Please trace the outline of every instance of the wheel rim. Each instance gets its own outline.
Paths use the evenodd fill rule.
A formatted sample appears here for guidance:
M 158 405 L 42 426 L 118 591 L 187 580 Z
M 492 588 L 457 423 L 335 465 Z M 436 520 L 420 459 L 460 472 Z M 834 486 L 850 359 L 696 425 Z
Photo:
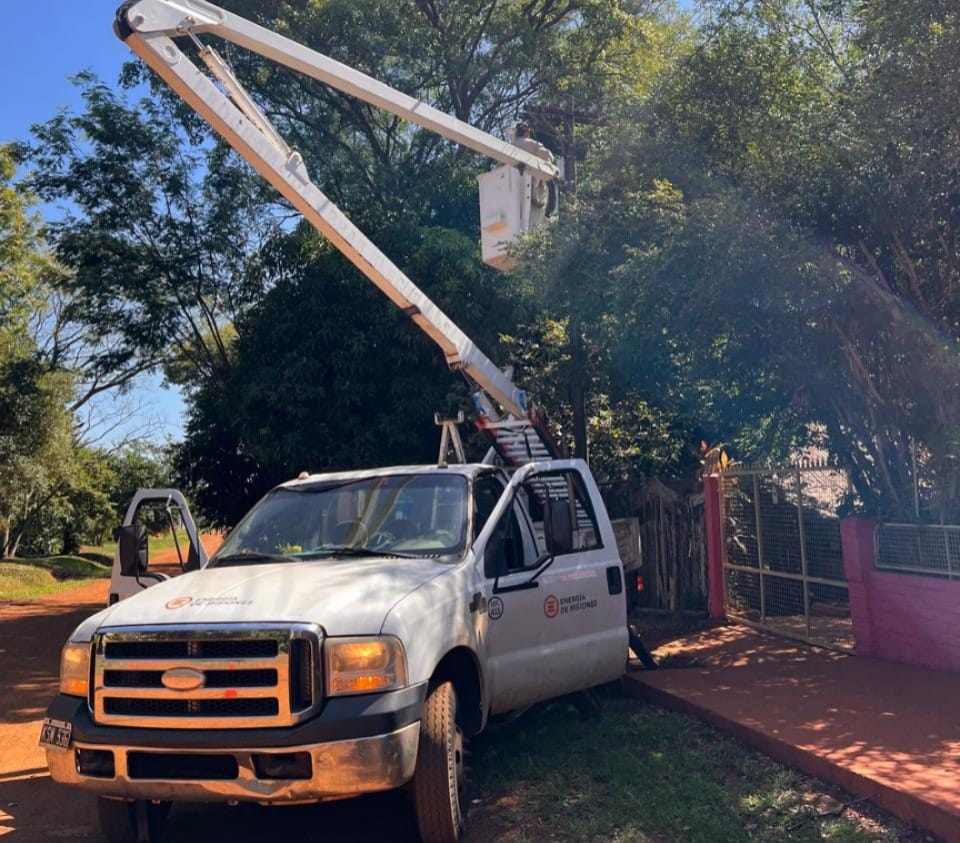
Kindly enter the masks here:
M 458 788 L 462 785 L 464 776 L 464 746 L 463 733 L 461 728 L 458 725 L 455 729 L 454 742 L 454 758 L 456 777 Z
M 453 756 L 455 776 L 456 796 L 456 800 L 459 810 L 461 823 L 463 822 L 465 767 L 464 736 L 461 728 L 458 724 L 454 729 L 453 752 Z

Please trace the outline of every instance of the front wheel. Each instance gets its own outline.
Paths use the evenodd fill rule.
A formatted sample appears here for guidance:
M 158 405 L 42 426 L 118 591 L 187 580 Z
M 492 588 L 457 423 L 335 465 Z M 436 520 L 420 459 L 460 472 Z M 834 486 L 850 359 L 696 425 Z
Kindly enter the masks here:
M 97 812 L 101 830 L 109 843 L 139 843 L 137 812 L 139 803 L 97 796 Z M 141 811 L 146 820 L 147 840 L 153 841 L 159 833 L 172 806 L 169 801 L 159 803 L 143 803 Z
M 457 843 L 464 836 L 466 816 L 466 801 L 464 797 L 464 739 L 462 730 L 457 721 L 457 695 L 452 683 L 448 681 L 433 686 L 428 694 L 421 723 L 418 753 L 413 784 L 415 814 L 422 843 Z

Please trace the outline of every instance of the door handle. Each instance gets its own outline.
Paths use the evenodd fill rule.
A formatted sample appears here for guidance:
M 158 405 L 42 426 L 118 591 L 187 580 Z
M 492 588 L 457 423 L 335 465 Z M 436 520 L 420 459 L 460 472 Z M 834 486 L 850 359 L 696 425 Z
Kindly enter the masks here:
M 606 568 L 606 573 L 608 588 L 609 595 L 617 595 L 623 592 L 623 583 L 621 570 L 620 566 L 610 566 Z
M 538 588 L 540 584 L 536 579 L 509 585 L 500 586 L 498 582 L 494 583 L 493 592 L 496 595 Z

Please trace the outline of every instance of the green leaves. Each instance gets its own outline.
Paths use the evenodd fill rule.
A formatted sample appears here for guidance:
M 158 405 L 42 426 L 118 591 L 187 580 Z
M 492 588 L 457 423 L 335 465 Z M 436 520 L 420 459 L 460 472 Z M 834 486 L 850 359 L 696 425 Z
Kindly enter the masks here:
M 949 186 L 960 180 L 958 17 L 953 5 L 930 0 L 906 11 L 901 4 L 870 0 L 851 8 L 784 0 L 723 7 L 703 32 L 700 45 L 656 78 L 645 101 L 621 100 L 620 124 L 597 131 L 573 214 L 526 245 L 523 272 L 541 294 L 545 325 L 560 321 L 602 353 L 580 359 L 562 378 L 586 377 L 611 404 L 631 393 L 672 420 L 666 436 L 734 442 L 741 457 L 777 460 L 814 441 L 851 469 L 862 500 L 871 506 L 881 494 L 894 500 L 913 477 L 910 442 L 943 473 L 957 417 L 960 263 L 960 201 Z M 602 432 L 603 407 L 593 406 L 594 429 Z M 689 470 L 668 461 L 662 471 Z
M 496 359 L 521 363 L 520 379 L 569 435 L 573 393 L 585 392 L 596 466 L 609 479 L 634 471 L 692 474 L 699 440 L 733 442 L 742 455 L 776 459 L 825 434 L 836 458 L 852 467 L 863 498 L 908 479 L 910 439 L 946 467 L 958 419 L 960 308 L 960 134 L 957 11 L 943 0 L 924 0 L 907 10 L 890 0 L 845 5 L 787 0 L 722 6 L 701 34 L 617 0 L 540 1 L 420 0 L 275 4 L 236 0 L 235 9 L 488 130 L 502 132 L 524 109 L 543 118 L 542 139 L 555 146 L 553 115 L 570 98 L 598 124 L 578 126 L 579 185 L 557 224 L 528 238 L 519 275 L 497 281 L 477 263 L 474 176 L 484 163 L 432 135 L 235 49 L 227 51 L 241 78 L 305 158 L 317 182 Z M 66 202 L 69 210 L 52 232 L 58 256 L 74 274 L 63 288 L 95 351 L 86 370 L 96 379 L 117 384 L 140 369 L 160 366 L 195 392 L 182 468 L 207 483 L 209 509 L 229 522 L 232 490 L 244 501 L 275 480 L 306 469 L 431 458 L 436 435 L 425 418 L 465 401 L 436 351 L 315 236 L 287 217 L 287 208 L 168 94 L 134 105 L 85 76 L 82 115 L 60 115 L 37 129 L 32 186 L 44 200 Z
M 304 470 L 313 472 L 379 465 L 436 461 L 439 430 L 433 425 L 433 412 L 451 415 L 470 406 L 465 384 L 450 373 L 440 351 L 346 261 L 305 227 L 286 240 L 274 259 L 291 273 L 267 294 L 261 307 L 246 316 L 235 349 L 235 363 L 223 379 L 209 379 L 194 393 L 186 441 L 179 453 L 180 472 L 196 480 L 196 501 L 215 523 L 233 524 L 265 489 Z M 457 322 L 496 349 L 496 329 L 511 317 L 515 302 L 488 270 L 480 269 L 473 242 L 458 232 L 402 226 L 380 234 L 404 269 L 414 275 L 425 291 Z
M 189 381 L 202 374 L 211 376 L 229 363 L 223 331 L 260 296 L 270 280 L 246 275 L 250 252 L 273 235 L 280 222 L 271 216 L 276 207 L 264 204 L 260 181 L 243 165 L 204 136 L 197 138 L 182 128 L 172 111 L 149 101 L 132 106 L 99 82 L 84 75 L 80 80 L 86 107 L 82 115 L 61 115 L 36 129 L 31 154 L 31 186 L 44 201 L 68 203 L 61 219 L 49 227 L 60 260 L 73 270 L 69 281 L 61 286 L 66 298 L 66 316 L 87 327 L 91 354 L 85 362 L 86 378 L 122 382 L 141 371 L 174 359 L 190 361 Z

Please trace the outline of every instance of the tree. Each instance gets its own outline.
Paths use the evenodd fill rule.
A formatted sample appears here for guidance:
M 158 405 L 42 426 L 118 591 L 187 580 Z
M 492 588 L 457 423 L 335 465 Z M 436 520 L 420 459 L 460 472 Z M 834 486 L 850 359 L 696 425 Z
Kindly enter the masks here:
M 0 361 L 26 357 L 32 350 L 30 340 L 31 320 L 44 298 L 44 285 L 54 270 L 54 265 L 44 252 L 38 218 L 31 214 L 32 197 L 14 181 L 18 161 L 13 149 L 7 145 L 0 145 Z
M 678 143 L 696 145 L 706 166 L 757 199 L 788 224 L 800 226 L 852 281 L 820 323 L 822 344 L 832 348 L 842 390 L 830 378 L 810 377 L 805 385 L 808 415 L 826 424 L 838 458 L 853 469 L 867 498 L 881 491 L 896 509 L 915 480 L 911 450 L 917 445 L 939 465 L 955 464 L 958 425 L 957 310 L 958 195 L 943 186 L 956 183 L 960 168 L 956 131 L 960 74 L 955 58 L 960 32 L 957 10 L 949 2 L 922 2 L 907 8 L 884 0 L 866 0 L 851 9 L 845 5 L 784 2 L 741 5 L 740 16 L 714 31 L 706 47 L 691 60 L 659 112 Z
M 296 262 L 309 239 L 286 216 L 288 210 L 154 79 L 154 99 L 131 106 L 91 78 L 81 77 L 86 108 L 81 115 L 62 115 L 37 130 L 32 150 L 35 189 L 47 202 L 68 200 L 72 208 L 51 231 L 58 255 L 74 274 L 65 288 L 67 315 L 85 325 L 92 389 L 121 385 L 138 372 L 158 366 L 196 392 L 188 434 L 177 463 L 189 476 L 219 486 L 211 511 L 228 521 L 226 495 L 239 488 L 244 499 L 309 458 L 315 467 L 344 463 L 345 451 L 331 456 L 290 428 L 300 423 L 315 431 L 323 425 L 354 444 L 352 455 L 362 461 L 388 455 L 419 457 L 434 436 L 428 420 L 423 437 L 386 423 L 388 412 L 425 420 L 444 405 L 457 406 L 464 396 L 447 399 L 455 384 L 433 351 L 386 306 L 358 275 L 309 244 L 309 273 Z M 572 96 L 600 103 L 608 86 L 628 83 L 622 72 L 645 37 L 634 4 L 611 0 L 464 3 L 460 0 L 438 2 L 286 4 L 236 0 L 230 8 L 299 39 L 488 130 L 502 131 L 530 101 Z M 476 156 L 322 86 L 268 65 L 257 57 L 229 47 L 225 52 L 244 83 L 307 161 L 315 180 L 411 275 L 463 316 L 463 326 L 487 349 L 498 348 L 496 330 L 513 330 L 517 295 L 498 293 L 477 258 Z M 302 350 L 287 347 L 266 320 L 292 327 L 305 314 L 315 314 L 308 331 L 298 329 Z M 384 365 L 384 349 L 399 335 L 401 366 Z M 356 318 L 364 333 L 343 338 L 344 313 Z M 133 64 L 124 73 L 127 85 L 148 78 Z M 329 355 L 342 363 L 340 373 L 328 373 Z M 457 285 L 444 274 L 449 265 L 462 275 Z M 283 370 L 264 368 L 272 357 L 283 360 Z M 346 420 L 356 410 L 365 418 L 362 426 Z M 298 285 L 322 300 L 310 302 Z M 339 293 L 348 282 L 359 290 Z
M 450 374 L 440 351 L 371 285 L 359 282 L 352 267 L 305 225 L 276 259 L 288 264 L 294 276 L 271 289 L 262 306 L 246 316 L 236 347 L 236 361 L 225 381 L 207 381 L 194 396 L 185 441 L 178 452 L 178 469 L 191 484 L 200 509 L 214 523 L 231 525 L 272 485 L 304 471 L 342 470 L 377 465 L 435 461 L 439 434 L 431 421 L 434 411 L 451 414 L 468 406 L 468 391 Z M 462 235 L 445 230 L 423 231 L 402 227 L 385 234 L 402 267 L 417 277 L 425 290 L 456 322 L 477 327 L 476 338 L 491 352 L 498 346 L 496 326 L 523 312 L 522 303 L 478 265 L 475 246 Z
M 38 219 L 31 213 L 32 197 L 14 181 L 16 159 L 10 147 L 0 147 L 0 557 L 15 555 L 33 518 L 60 481 L 64 454 L 71 446 L 71 423 L 65 408 L 72 384 L 69 376 L 42 359 L 34 339 L 34 318 L 43 301 L 47 285 L 58 269 L 45 252 Z
M 797 271 L 783 272 L 791 261 L 807 262 L 811 256 L 789 231 L 775 225 L 757 226 L 760 215 L 736 194 L 723 190 L 707 177 L 692 177 L 688 161 L 665 156 L 656 137 L 626 131 L 615 139 L 581 189 L 579 215 L 567 217 L 528 246 L 523 265 L 548 312 L 577 315 L 590 394 L 594 450 L 610 480 L 635 472 L 682 476 L 694 473 L 699 440 L 740 441 L 742 452 L 786 455 L 799 433 L 785 360 L 800 344 L 789 309 L 781 300 L 798 280 Z M 539 368 L 536 379 L 563 383 L 571 377 Z M 772 274 L 777 284 L 758 293 Z M 563 407 L 562 393 L 553 397 Z
M 0 555 L 7 557 L 15 555 L 39 512 L 71 482 L 70 466 L 73 446 L 70 416 L 64 406 L 70 395 L 71 380 L 64 373 L 53 371 L 35 357 L 20 356 L 0 362 Z
M 165 365 L 188 386 L 199 377 L 213 377 L 228 366 L 232 327 L 242 313 L 258 301 L 269 281 L 250 267 L 250 256 L 279 234 L 281 220 L 273 215 L 277 208 L 265 200 L 261 182 L 236 157 L 219 147 L 210 148 L 209 136 L 192 125 L 176 122 L 178 115 L 163 103 L 144 100 L 133 107 L 88 74 L 78 76 L 86 111 L 78 115 L 62 114 L 35 129 L 30 185 L 44 201 L 69 204 L 48 228 L 60 261 L 71 270 L 62 285 L 63 305 L 58 310 L 49 352 L 54 363 L 82 369 L 86 383 L 74 406 L 106 390 L 124 386 L 141 373 Z
M 147 444 L 126 448 L 119 452 L 107 455 L 107 461 L 113 474 L 112 480 L 107 490 L 115 519 L 122 519 L 131 500 L 138 489 L 145 488 L 162 488 L 171 486 L 174 478 L 168 451 L 161 447 Z
M 710 440 L 736 441 L 745 456 L 776 458 L 814 441 L 830 449 L 836 461 L 850 469 L 863 501 L 874 507 L 881 496 L 895 504 L 913 478 L 911 444 L 940 466 L 956 466 L 958 365 L 955 288 L 957 277 L 956 197 L 942 187 L 957 182 L 956 99 L 948 98 L 960 79 L 955 60 L 957 13 L 949 3 L 925 2 L 910 10 L 881 0 L 860 3 L 853 18 L 847 6 L 786 1 L 725 7 L 696 49 L 660 77 L 634 119 L 601 131 L 579 198 L 580 211 L 531 244 L 525 271 L 535 275 L 550 318 L 576 313 L 583 346 L 603 349 L 606 356 L 583 362 L 610 396 L 637 393 L 689 435 L 701 428 Z
M 565 94 L 598 106 L 610 81 L 629 74 L 638 43 L 644 38 L 638 4 L 612 0 L 535 0 L 526 3 L 515 0 L 405 0 L 389 4 L 368 0 L 278 6 L 261 0 L 235 0 L 230 8 L 485 130 L 502 136 L 530 102 L 550 102 Z M 431 133 L 415 129 L 392 115 L 242 51 L 229 51 L 238 72 L 296 148 L 302 151 L 317 181 L 330 196 L 359 219 L 363 227 L 376 228 L 404 213 L 424 225 L 476 228 L 473 177 L 481 165 L 477 157 Z

